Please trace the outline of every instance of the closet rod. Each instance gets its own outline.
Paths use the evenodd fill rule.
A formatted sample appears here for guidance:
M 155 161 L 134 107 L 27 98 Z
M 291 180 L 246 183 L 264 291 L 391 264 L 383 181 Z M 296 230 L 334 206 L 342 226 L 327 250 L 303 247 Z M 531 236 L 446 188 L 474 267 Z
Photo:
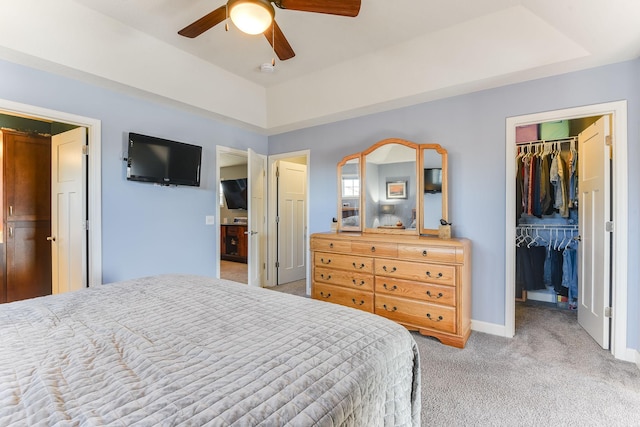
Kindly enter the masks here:
M 579 225 L 575 224 L 525 224 L 519 225 L 516 228 L 520 230 L 525 229 L 557 229 L 574 230 L 578 230 Z
M 549 140 L 537 140 L 522 142 L 518 142 L 517 141 L 516 146 L 530 145 L 544 143 L 561 143 L 574 141 L 578 140 L 576 136 L 573 137 L 564 138 Z

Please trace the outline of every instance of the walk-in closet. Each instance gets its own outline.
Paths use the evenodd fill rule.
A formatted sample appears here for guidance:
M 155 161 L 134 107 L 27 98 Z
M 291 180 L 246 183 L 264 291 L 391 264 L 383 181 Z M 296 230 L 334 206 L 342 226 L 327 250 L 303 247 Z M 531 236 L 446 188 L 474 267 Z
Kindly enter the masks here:
M 602 211 L 607 200 L 593 200 L 591 190 L 584 191 L 591 169 L 584 169 L 590 161 L 589 157 L 602 157 L 600 153 L 596 155 L 583 152 L 581 147 L 588 147 L 590 137 L 587 133 L 589 129 L 602 124 L 609 117 L 588 117 L 574 120 L 563 120 L 516 127 L 516 157 L 513 162 L 516 169 L 516 231 L 515 235 L 516 257 L 516 270 L 515 290 L 516 300 L 524 306 L 539 305 L 578 312 L 580 288 L 586 276 L 593 281 L 589 270 L 596 260 L 590 255 L 601 242 L 590 235 L 585 242 L 582 231 L 583 223 L 580 216 L 586 216 L 589 223 L 593 221 L 593 206 Z M 588 204 L 588 213 L 581 209 L 583 203 Z M 610 169 L 596 174 L 610 173 Z M 590 265 L 589 269 L 584 269 L 584 265 Z

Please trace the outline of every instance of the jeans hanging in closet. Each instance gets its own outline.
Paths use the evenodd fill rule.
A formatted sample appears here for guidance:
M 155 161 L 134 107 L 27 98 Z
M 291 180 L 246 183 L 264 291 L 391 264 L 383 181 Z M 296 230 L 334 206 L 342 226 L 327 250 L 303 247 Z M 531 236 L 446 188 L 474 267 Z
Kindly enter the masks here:
M 525 247 L 516 247 L 516 283 L 526 290 L 534 290 L 545 289 L 543 274 L 544 270 L 544 264 L 546 256 L 546 248 L 542 246 L 532 246 L 531 248 Z
M 564 296 L 568 296 L 568 288 L 563 286 L 563 266 L 564 262 L 563 251 L 551 249 L 550 251 L 551 267 L 551 284 L 558 295 Z
M 576 250 L 567 248 L 563 252 L 563 263 L 562 286 L 568 289 L 568 293 L 569 301 L 575 301 L 578 296 L 578 282 L 577 275 L 576 254 Z

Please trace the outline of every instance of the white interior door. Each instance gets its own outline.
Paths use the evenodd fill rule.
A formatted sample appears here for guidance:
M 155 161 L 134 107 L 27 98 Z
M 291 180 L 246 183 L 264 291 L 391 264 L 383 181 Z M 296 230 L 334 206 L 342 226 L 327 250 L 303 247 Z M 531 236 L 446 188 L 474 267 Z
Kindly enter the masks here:
M 611 234 L 605 230 L 606 222 L 611 219 L 610 202 L 610 148 L 605 142 L 610 133 L 609 128 L 610 116 L 604 116 L 578 135 L 579 152 L 579 226 L 582 239 L 578 251 L 578 264 L 580 268 L 578 276 L 578 322 L 604 349 L 608 349 L 610 340 L 610 319 L 605 316 L 605 309 L 610 303 L 610 244 Z
M 265 282 L 266 260 L 266 172 L 267 161 L 265 156 L 259 155 L 249 148 L 248 153 L 248 222 L 247 226 L 248 260 L 248 286 L 262 286 Z
M 306 214 L 305 210 L 307 170 L 306 165 L 283 161 L 279 161 L 278 166 L 278 273 L 278 284 L 304 279 L 306 275 L 306 241 L 305 236 L 306 226 L 305 222 Z
M 83 151 L 87 141 L 85 127 L 80 127 L 60 134 L 52 136 L 52 158 L 51 227 L 52 261 L 52 293 L 57 294 L 80 289 L 86 286 L 86 239 L 85 218 L 86 194 L 84 174 L 86 170 L 86 158 Z

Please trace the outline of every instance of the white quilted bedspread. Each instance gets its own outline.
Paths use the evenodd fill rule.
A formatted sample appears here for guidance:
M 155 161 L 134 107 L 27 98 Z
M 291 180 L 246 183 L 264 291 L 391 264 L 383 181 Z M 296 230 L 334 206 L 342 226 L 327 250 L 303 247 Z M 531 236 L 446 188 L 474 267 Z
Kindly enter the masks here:
M 77 292 L 0 305 L 0 426 L 68 426 L 134 426 L 204 426 L 419 426 L 420 422 L 420 377 L 417 348 L 410 334 L 402 327 L 383 318 L 346 307 L 221 280 L 185 275 L 165 275 L 99 286 Z

